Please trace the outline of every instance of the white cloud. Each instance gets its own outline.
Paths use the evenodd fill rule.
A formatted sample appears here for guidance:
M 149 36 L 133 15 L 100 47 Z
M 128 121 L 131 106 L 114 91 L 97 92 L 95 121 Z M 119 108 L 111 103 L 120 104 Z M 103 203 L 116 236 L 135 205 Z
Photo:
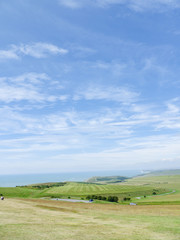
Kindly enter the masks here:
M 0 121 L 0 131 L 3 137 L 3 132 L 11 134 L 11 138 L 2 139 L 0 149 L 2 158 L 22 159 L 26 159 L 25 166 L 31 159 L 31 163 L 37 159 L 42 160 L 45 167 L 49 166 L 48 161 L 55 166 L 53 172 L 60 166 L 62 171 L 84 169 L 93 169 L 94 166 L 100 170 L 103 164 L 103 170 L 109 170 L 113 163 L 113 168 L 120 168 L 124 166 L 128 167 L 129 165 L 142 164 L 164 161 L 164 159 L 169 159 L 173 161 L 178 158 L 179 154 L 180 135 L 174 135 L 170 133 L 169 135 L 162 132 L 155 132 L 156 126 L 166 120 L 172 120 L 172 115 L 165 115 L 171 110 L 174 114 L 178 114 L 177 109 L 169 107 L 169 104 L 178 104 L 177 100 L 168 101 L 166 111 L 159 110 L 157 115 L 153 109 L 146 105 L 132 104 L 127 108 L 126 106 L 117 108 L 101 109 L 101 112 L 93 111 L 75 111 L 67 112 L 63 111 L 36 115 L 31 115 L 8 108 L 0 109 L 1 120 Z M 138 130 L 148 125 L 148 129 L 152 128 L 151 133 L 146 136 L 136 136 Z M 12 134 L 19 133 L 19 139 L 15 135 L 14 140 Z M 27 134 L 27 137 L 22 135 L 21 134 Z M 168 128 L 167 123 L 164 127 Z M 68 165 L 71 166 L 68 170 Z M 177 123 L 180 121 L 176 119 Z M 23 155 L 26 153 L 26 157 Z
M 180 2 L 177 0 L 90 0 L 85 1 L 79 0 L 59 0 L 59 3 L 67 7 L 76 9 L 79 8 L 91 6 L 96 7 L 102 7 L 100 8 L 108 7 L 114 5 L 122 5 L 126 6 L 131 9 L 135 11 L 139 11 L 152 10 L 162 11 L 166 9 L 172 9 L 179 8 L 180 6 Z
M 140 0 L 131 0 L 129 4 L 130 7 L 136 11 L 141 11 L 151 9 L 162 11 L 169 8 L 172 9 L 179 8 L 180 6 L 180 2 L 177 0 L 155 0 L 157 1 L 151 0 L 146 0 L 148 1 Z
M 27 101 L 33 103 L 54 102 L 59 100 L 62 101 L 66 101 L 68 97 L 68 96 L 63 94 L 58 95 L 54 95 L 54 94 L 50 92 L 52 85 L 55 89 L 55 86 L 53 86 L 53 80 L 51 83 L 51 80 L 46 74 L 42 73 L 43 74 L 33 73 L 27 73 L 16 77 L 4 77 L 0 78 L 0 82 L 1 86 L 0 91 L 0 101 L 6 103 L 16 102 L 23 101 Z M 48 85 L 48 90 L 47 88 Z
M 80 91 L 74 96 L 74 100 L 79 100 L 83 99 L 90 100 L 99 100 L 114 101 L 121 102 L 125 104 L 127 104 L 130 102 L 135 101 L 139 94 L 122 87 L 123 88 L 107 87 L 101 87 L 93 86 L 86 89 Z
M 132 138 L 129 141 L 123 140 L 120 142 L 126 142 L 126 144 L 116 149 L 110 148 L 106 151 L 102 151 L 68 154 L 57 154 L 51 158 L 51 162 L 58 166 L 58 160 L 61 159 L 61 167 L 67 171 L 69 165 L 75 171 L 81 170 L 84 171 L 87 169 L 93 171 L 94 169 L 99 170 L 124 169 L 132 169 L 136 166 L 143 166 L 149 168 L 150 165 L 153 168 L 164 168 L 164 159 L 172 167 L 174 162 L 177 163 L 173 166 L 177 168 L 179 167 L 179 157 L 180 151 L 179 147 L 180 141 L 180 136 L 163 135 L 161 136 L 152 136 L 144 138 Z M 156 166 L 152 165 L 156 163 Z
M 66 6 L 64 7 L 74 8 L 72 9 L 77 9 L 83 7 L 84 3 L 84 1 L 80 0 L 76 1 L 78 0 L 59 0 L 59 2 L 60 4 Z
M 0 101 L 6 102 L 19 101 L 23 100 L 32 101 L 40 102 L 44 100 L 44 97 L 40 94 L 38 93 L 36 89 L 30 88 L 32 89 L 22 87 L 18 87 L 5 85 L 1 85 L 0 94 Z
M 180 138 L 179 134 L 172 136 L 171 134 L 155 135 L 143 137 L 135 137 L 120 139 L 114 144 L 110 145 L 110 143 L 104 148 L 101 150 L 98 146 L 98 140 L 93 136 L 93 142 L 91 138 L 87 139 L 87 136 L 81 135 L 75 135 L 71 128 L 69 135 L 65 134 L 44 134 L 18 138 L 2 140 L 0 150 L 1 156 L 13 161 L 16 159 L 20 161 L 23 160 L 26 166 L 30 160 L 31 164 L 31 167 L 28 169 L 33 171 L 33 166 L 36 165 L 36 161 L 42 161 L 45 168 L 50 165 L 47 163 L 50 162 L 54 167 L 55 172 L 58 168 L 62 171 L 75 171 L 89 169 L 93 170 L 94 167 L 98 170 L 120 169 L 121 167 L 132 168 L 136 165 L 148 164 L 153 167 L 154 162 L 159 167 L 163 168 L 164 161 L 171 163 L 179 159 L 180 149 L 179 150 Z M 92 146 L 96 146 L 96 149 L 90 149 L 88 145 Z M 176 167 L 178 167 L 179 162 L 176 162 Z
M 7 59 L 18 59 L 19 58 L 16 52 L 12 49 L 10 50 L 0 50 L 0 59 L 6 60 Z
M 45 96 L 41 93 L 40 94 L 39 90 L 37 86 L 37 83 L 44 81 L 46 78 L 44 74 L 39 74 L 30 73 L 13 78 L 0 78 L 1 87 L 0 90 L 0 101 L 3 102 L 9 103 L 9 102 L 26 100 L 31 102 L 35 101 L 36 102 L 40 102 L 44 100 Z
M 166 107 L 164 111 L 160 114 L 160 120 L 156 127 L 158 128 L 156 129 L 174 129 L 179 130 L 180 128 L 180 99 L 178 98 L 174 98 L 165 103 L 165 107 Z
M 68 53 L 68 50 L 63 48 L 59 48 L 58 46 L 48 43 L 40 42 L 35 42 L 37 43 L 27 44 L 15 45 L 11 45 L 10 49 L 6 50 L 0 50 L 0 59 L 18 59 L 24 55 L 26 56 L 30 56 L 36 58 L 44 58 L 48 56 L 49 55 L 63 55 Z
M 39 42 L 38 43 L 28 44 L 27 45 L 23 44 L 19 46 L 15 47 L 17 49 L 17 53 L 19 51 L 21 53 L 25 55 L 31 56 L 37 58 L 41 58 L 45 57 L 50 54 L 54 55 L 58 55 L 58 54 L 62 55 L 67 53 L 68 51 L 66 49 L 60 48 L 52 44 L 47 43 L 43 43 Z
M 108 73 L 110 70 L 111 72 L 114 76 L 118 76 L 118 77 L 122 75 L 124 70 L 127 68 L 127 65 L 123 63 L 115 62 L 107 62 L 99 61 L 92 65 L 92 68 L 95 68 L 106 71 L 107 69 Z

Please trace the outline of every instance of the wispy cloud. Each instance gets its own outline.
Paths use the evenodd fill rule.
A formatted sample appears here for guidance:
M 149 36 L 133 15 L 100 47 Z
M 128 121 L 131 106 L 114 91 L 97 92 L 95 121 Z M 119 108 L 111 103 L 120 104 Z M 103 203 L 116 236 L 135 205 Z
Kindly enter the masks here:
M 46 89 L 47 85 L 51 87 L 51 82 L 49 77 L 45 74 L 31 73 L 27 73 L 16 77 L 1 77 L 0 80 L 1 87 L 0 90 L 0 101 L 6 103 L 23 101 L 27 101 L 33 103 L 42 102 L 40 103 L 47 102 L 53 102 L 58 100 L 62 100 L 62 101 L 66 100 L 67 96 L 63 95 L 59 95 L 57 96 L 52 94 L 48 91 L 46 91 Z
M 11 45 L 9 49 L 7 50 L 0 50 L 0 59 L 18 59 L 23 56 L 30 56 L 36 58 L 44 58 L 48 56 L 49 55 L 63 55 L 68 53 L 68 50 L 49 43 L 39 42 L 35 42 L 37 43 L 27 44 L 15 45 Z
M 83 2 L 85 1 L 80 0 L 76 1 L 78 0 L 59 0 L 59 3 L 64 6 L 67 7 L 74 9 L 77 9 L 83 7 L 85 3 Z
M 179 8 L 180 6 L 180 4 L 178 0 L 155 0 L 157 1 L 151 0 L 90 0 L 85 1 L 79 0 L 59 0 L 59 2 L 60 4 L 73 9 L 76 9 L 89 6 L 97 7 L 101 7 L 102 8 L 111 6 L 116 5 L 122 5 L 126 6 L 131 9 L 138 12 L 141 11 L 151 10 L 162 11 L 168 9 L 172 9 Z
M 114 101 L 121 102 L 125 104 L 127 104 L 130 102 L 135 101 L 139 94 L 134 91 L 130 91 L 130 90 L 123 87 L 122 88 L 108 87 L 91 86 L 90 88 L 84 89 L 80 91 L 74 96 L 74 100 L 79 100 L 83 99 L 90 100 L 99 100 Z
M 125 2 L 128 2 L 128 7 L 136 11 L 153 10 L 159 11 L 163 11 L 168 9 L 172 9 L 179 8 L 180 6 L 180 2 L 177 0 L 155 0 L 157 1 L 151 0 L 146 1 L 142 0 L 130 0 Z
M 19 138 L 11 136 L 11 139 L 6 138 L 1 141 L 0 151 L 2 156 L 8 155 L 11 159 L 23 159 L 28 158 L 37 159 L 37 156 L 44 161 L 48 158 L 57 168 L 59 165 L 59 158 L 62 166 L 64 171 L 69 163 L 74 166 L 77 171 L 79 167 L 83 170 L 91 168 L 95 165 L 97 170 L 103 165 L 104 169 L 109 169 L 112 163 L 117 167 L 122 167 L 131 162 L 131 166 L 140 163 L 150 163 L 153 161 L 164 161 L 164 159 L 169 159 L 168 162 L 176 159 L 179 155 L 179 149 L 180 139 L 178 135 L 170 133 L 169 135 L 160 130 L 163 128 L 169 129 L 168 123 L 162 121 L 172 121 L 173 117 L 169 112 L 174 113 L 177 118 L 179 116 L 178 99 L 167 101 L 165 109 L 153 109 L 152 106 L 131 103 L 128 107 L 120 105 L 118 109 L 114 107 L 103 109 L 99 112 L 95 111 L 62 111 L 37 115 L 29 115 L 24 112 L 14 110 L 7 107 L 0 110 L 1 117 L 0 121 L 1 139 L 4 133 L 15 134 L 19 133 Z M 144 136 L 139 136 L 135 134 L 147 127 L 151 129 L 151 133 L 144 132 Z M 174 123 L 179 121 L 170 122 L 175 127 Z M 158 135 L 156 130 L 159 124 Z M 27 133 L 27 137 L 22 135 Z M 27 154 L 26 158 L 23 154 Z
M 9 49 L 11 50 L 0 50 L 0 59 L 6 59 L 4 60 L 9 59 L 18 59 L 19 57 L 14 49 Z
M 58 54 L 62 55 L 67 53 L 68 51 L 68 50 L 61 48 L 58 47 L 52 44 L 47 43 L 43 43 L 37 42 L 39 43 L 35 43 L 27 45 L 23 44 L 19 46 L 14 46 L 15 50 L 16 48 L 18 53 L 18 51 L 21 53 L 25 55 L 28 55 L 37 58 L 41 58 L 45 57 L 50 54 L 54 55 L 58 55 Z
M 170 100 L 164 105 L 166 106 L 166 110 L 162 113 L 161 118 L 161 120 L 157 126 L 157 129 L 174 129 L 179 130 L 180 128 L 180 100 L 179 98 L 175 98 Z

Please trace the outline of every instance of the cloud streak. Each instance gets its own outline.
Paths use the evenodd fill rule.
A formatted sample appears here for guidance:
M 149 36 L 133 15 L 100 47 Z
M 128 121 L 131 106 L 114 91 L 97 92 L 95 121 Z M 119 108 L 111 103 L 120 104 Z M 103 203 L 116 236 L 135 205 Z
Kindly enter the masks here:
M 37 43 L 27 44 L 15 45 L 11 45 L 10 49 L 6 50 L 0 50 L 0 59 L 4 60 L 9 59 L 18 59 L 22 57 L 23 56 L 29 56 L 35 58 L 45 58 L 49 56 L 50 55 L 63 55 L 68 53 L 68 50 L 63 48 L 59 48 L 58 46 L 48 43 L 40 42 L 35 42 Z
M 8 104 L 12 102 L 29 101 L 27 102 L 35 103 L 54 102 L 59 100 L 64 101 L 67 99 L 67 95 L 59 95 L 57 96 L 52 93 L 52 94 L 48 91 L 45 90 L 48 85 L 50 89 L 51 88 L 53 83 L 47 75 L 43 73 L 42 74 L 34 73 L 28 73 L 15 77 L 1 77 L 0 80 L 1 87 L 0 90 L 0 101 L 5 103 Z
M 110 7 L 114 5 L 121 5 L 125 6 L 130 9 L 137 12 L 147 11 L 148 10 L 163 11 L 169 9 L 175 9 L 180 7 L 180 4 L 178 0 L 155 0 L 157 1 L 151 0 L 90 0 L 85 1 L 81 0 L 59 0 L 59 4 L 72 9 L 77 9 L 89 6 L 94 7 L 99 7 L 101 8 Z
M 93 86 L 86 89 L 80 91 L 74 96 L 74 100 L 79 100 L 83 99 L 88 100 L 99 100 L 112 101 L 121 102 L 125 104 L 127 104 L 130 102 L 135 101 L 139 94 L 128 89 L 121 87 L 123 88 L 107 87 L 109 86 L 103 87 Z

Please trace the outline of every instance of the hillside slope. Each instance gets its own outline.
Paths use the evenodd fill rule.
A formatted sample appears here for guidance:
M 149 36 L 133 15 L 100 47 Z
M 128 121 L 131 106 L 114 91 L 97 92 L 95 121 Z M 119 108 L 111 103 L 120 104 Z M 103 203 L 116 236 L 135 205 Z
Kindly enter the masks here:
M 126 180 L 127 179 L 129 178 L 122 176 L 107 176 L 99 177 L 101 176 L 96 176 L 94 177 L 89 178 L 86 182 L 91 183 L 98 183 L 102 184 L 117 183 L 122 182 Z

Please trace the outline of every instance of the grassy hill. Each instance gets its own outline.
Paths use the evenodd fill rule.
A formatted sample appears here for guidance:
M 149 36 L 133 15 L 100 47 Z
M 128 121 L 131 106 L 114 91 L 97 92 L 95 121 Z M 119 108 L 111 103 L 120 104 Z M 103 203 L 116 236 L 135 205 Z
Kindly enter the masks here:
M 99 184 L 99 178 L 93 178 L 92 181 L 97 181 L 97 183 L 81 182 L 75 182 L 53 183 L 35 184 L 27 186 L 22 187 L 8 188 L 0 188 L 0 194 L 2 194 L 6 197 L 27 198 L 40 198 L 44 197 L 51 198 L 84 198 L 94 195 L 106 197 L 113 196 L 117 196 L 120 202 L 125 198 L 131 198 L 131 201 L 135 202 L 139 204 L 162 204 L 166 203 L 171 204 L 180 204 L 180 175 L 159 175 L 152 176 L 148 173 L 147 175 L 135 177 L 130 179 L 126 179 L 122 182 L 116 182 L 118 178 L 117 176 L 113 177 L 105 177 L 100 179 L 103 183 L 106 181 L 111 181 L 108 184 Z M 111 183 L 115 180 L 116 183 Z
M 93 195 L 93 194 L 97 195 L 101 195 L 105 196 L 114 195 L 119 196 L 117 197 L 122 198 L 126 196 L 139 196 L 143 194 L 152 194 L 154 190 L 154 188 L 147 186 L 140 186 L 134 187 L 136 186 L 120 185 L 115 185 L 109 184 L 103 185 L 79 183 L 72 183 L 72 182 L 60 187 L 54 187 L 49 189 L 45 192 L 42 194 L 47 196 L 51 195 L 56 197 L 61 196 L 74 196 L 85 197 L 88 195 Z M 157 188 L 157 192 L 159 193 L 163 193 L 167 191 L 165 188 Z
M 176 175 L 180 175 L 180 169 L 174 169 L 172 170 L 165 170 L 151 171 L 148 173 L 143 175 L 146 176 L 167 176 Z
M 156 204 L 167 203 L 171 204 L 176 203 L 180 204 L 180 175 L 161 175 L 153 176 L 146 174 L 148 175 L 143 176 L 139 176 L 132 179 L 128 179 L 124 184 L 126 184 L 132 187 L 134 185 L 135 187 L 139 186 L 147 186 L 157 188 L 162 188 L 171 190 L 168 192 L 170 193 L 164 195 L 148 196 L 144 199 L 144 198 L 134 200 L 138 203 L 143 203 Z
M 131 185 L 125 184 L 127 185 L 119 184 L 120 185 L 104 184 L 105 185 L 86 183 L 81 183 L 70 182 L 57 186 L 49 187 L 45 188 L 41 188 L 41 184 L 38 188 L 38 185 L 34 186 L 21 187 L 11 188 L 0 188 L 0 193 L 7 197 L 35 198 L 51 197 L 57 198 L 68 197 L 81 198 L 85 198 L 89 195 L 100 195 L 108 197 L 112 195 L 118 197 L 120 201 L 125 197 L 129 197 L 131 198 L 144 195 L 152 195 L 154 191 L 158 194 L 164 193 L 170 191 L 166 185 L 166 188 L 150 186 L 144 186 L 140 185 L 140 186 Z
M 94 177 L 89 178 L 86 182 L 93 183 L 105 184 L 112 183 L 117 183 L 125 181 L 125 180 L 129 178 L 122 176 L 106 176 L 104 177 L 96 176 Z

